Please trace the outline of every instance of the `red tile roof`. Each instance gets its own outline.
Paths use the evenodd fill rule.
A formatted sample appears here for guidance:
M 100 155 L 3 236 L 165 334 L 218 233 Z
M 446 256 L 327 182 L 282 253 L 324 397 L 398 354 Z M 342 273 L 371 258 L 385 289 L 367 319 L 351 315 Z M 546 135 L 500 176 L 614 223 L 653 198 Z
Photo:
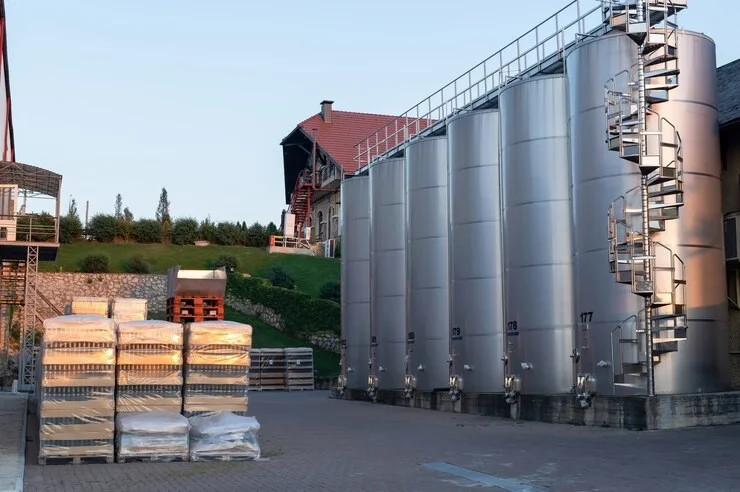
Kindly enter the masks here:
M 396 120 L 395 116 L 332 110 L 331 123 L 324 122 L 319 112 L 298 124 L 311 139 L 315 136 L 317 144 L 327 152 L 335 162 L 342 166 L 345 172 L 350 173 L 356 171 L 358 164 L 356 160 L 356 145 L 377 131 Z

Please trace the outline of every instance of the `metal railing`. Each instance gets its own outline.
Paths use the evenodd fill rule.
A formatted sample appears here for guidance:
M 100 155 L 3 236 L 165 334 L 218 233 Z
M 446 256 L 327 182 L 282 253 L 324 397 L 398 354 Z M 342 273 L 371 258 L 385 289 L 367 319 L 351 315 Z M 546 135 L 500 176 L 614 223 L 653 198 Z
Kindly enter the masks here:
M 19 242 L 59 243 L 59 218 L 46 214 L 21 214 L 19 215 L 0 215 L 0 244 Z
M 573 0 L 569 4 L 505 47 L 472 68 L 386 125 L 364 139 L 355 146 L 357 166 L 361 169 L 378 157 L 393 151 L 439 121 L 443 121 L 460 109 L 470 106 L 477 101 L 488 96 L 525 73 L 540 66 L 554 56 L 563 56 L 566 48 L 579 41 L 579 36 L 594 34 L 605 27 L 601 1 L 594 7 L 594 0 Z

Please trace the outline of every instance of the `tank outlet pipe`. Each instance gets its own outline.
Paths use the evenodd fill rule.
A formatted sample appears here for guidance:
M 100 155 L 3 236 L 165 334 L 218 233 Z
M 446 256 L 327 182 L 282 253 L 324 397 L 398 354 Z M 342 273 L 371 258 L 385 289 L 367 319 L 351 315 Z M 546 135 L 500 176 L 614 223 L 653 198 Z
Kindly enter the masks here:
M 449 391 L 450 397 L 453 402 L 461 399 L 463 388 L 463 378 L 459 375 L 455 374 L 450 376 L 449 383 Z
M 405 376 L 404 385 L 404 396 L 407 400 L 413 398 L 416 388 L 417 382 L 415 376 L 409 374 Z
M 516 375 L 511 374 L 505 377 L 504 388 L 504 397 L 507 403 L 511 405 L 518 402 L 521 389 L 521 379 Z
M 368 387 L 366 392 L 368 396 L 373 402 L 377 402 L 378 379 L 376 375 L 368 375 Z

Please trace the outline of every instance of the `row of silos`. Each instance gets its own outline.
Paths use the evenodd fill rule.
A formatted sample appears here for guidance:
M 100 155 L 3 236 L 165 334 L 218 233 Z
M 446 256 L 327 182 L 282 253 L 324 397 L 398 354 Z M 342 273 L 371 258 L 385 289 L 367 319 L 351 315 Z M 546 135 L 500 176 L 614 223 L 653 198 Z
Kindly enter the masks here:
M 368 377 L 377 377 L 378 389 L 402 389 L 407 375 L 414 375 L 419 391 L 447 388 L 451 374 L 463 377 L 463 393 L 502 393 L 505 374 L 517 374 L 524 394 L 562 394 L 572 389 L 576 372 L 594 373 L 601 395 L 615 392 L 614 376 L 621 372 L 623 341 L 614 335 L 616 326 L 642 309 L 642 301 L 608 271 L 607 212 L 611 201 L 639 183 L 638 169 L 605 145 L 604 83 L 635 62 L 635 45 L 624 35 L 612 34 L 580 43 L 566 58 L 566 74 L 538 77 L 511 84 L 500 94 L 499 109 L 463 112 L 448 120 L 446 136 L 421 139 L 407 146 L 405 158 L 373 162 L 366 177 L 353 177 L 343 183 L 343 330 L 347 346 L 345 360 L 348 388 L 367 389 Z M 728 386 L 727 320 L 719 178 L 720 168 L 716 99 L 715 47 L 704 35 L 681 31 L 679 35 L 681 80 L 670 101 L 655 108 L 680 130 L 683 144 L 685 202 L 680 219 L 668 223 L 657 239 L 677 253 L 686 264 L 689 336 L 677 352 L 663 355 L 655 369 L 657 393 L 686 393 L 724 390 Z

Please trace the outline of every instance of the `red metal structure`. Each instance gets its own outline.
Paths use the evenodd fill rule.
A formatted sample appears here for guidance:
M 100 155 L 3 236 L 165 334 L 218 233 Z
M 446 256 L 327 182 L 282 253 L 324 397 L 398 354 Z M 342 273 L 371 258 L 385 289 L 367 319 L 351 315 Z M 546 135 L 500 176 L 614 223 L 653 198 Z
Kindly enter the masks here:
M 3 132 L 2 155 L 0 160 L 10 162 L 15 162 L 15 153 L 13 133 L 10 84 L 8 62 L 7 37 L 7 28 L 5 6 L 4 0 L 0 0 L 0 42 L 1 50 L 0 55 L 1 59 L 0 82 L 4 91 L 4 96 L 0 105 L 0 112 L 3 118 L 2 124 Z

